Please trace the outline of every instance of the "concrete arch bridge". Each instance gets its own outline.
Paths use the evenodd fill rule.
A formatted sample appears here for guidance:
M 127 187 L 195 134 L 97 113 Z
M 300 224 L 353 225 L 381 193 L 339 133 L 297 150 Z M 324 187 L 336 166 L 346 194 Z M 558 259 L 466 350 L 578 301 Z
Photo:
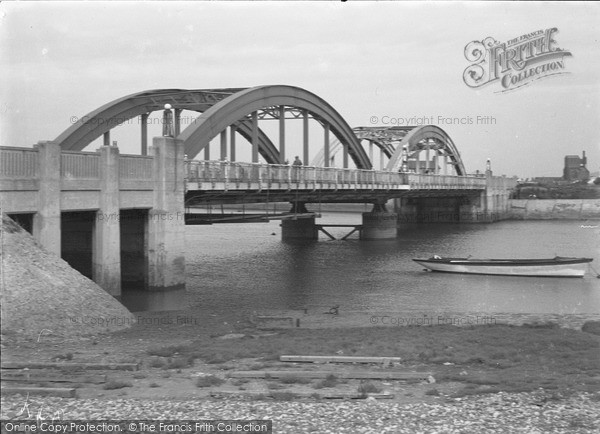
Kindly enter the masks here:
M 351 127 L 327 101 L 306 90 L 292 86 L 278 85 L 270 86 L 194 90 L 166 89 L 140 92 L 117 99 L 90 112 L 50 141 L 42 141 L 32 148 L 0 147 L 0 189 L 2 209 L 26 225 L 43 245 L 76 265 L 111 293 L 119 296 L 122 286 L 137 283 L 148 289 L 169 289 L 183 286 L 185 257 L 184 246 L 184 225 L 196 222 L 185 207 L 208 204 L 291 202 L 291 212 L 276 217 L 282 219 L 283 239 L 317 239 L 320 227 L 307 207 L 316 202 L 373 203 L 373 211 L 363 214 L 363 224 L 358 226 L 362 239 L 394 238 L 401 221 L 494 221 L 507 212 L 507 200 L 512 181 L 492 176 L 491 169 L 483 176 L 468 176 L 457 148 L 446 132 L 435 126 L 407 127 Z M 111 142 L 111 130 L 136 117 L 140 125 L 140 155 L 121 154 L 117 145 Z M 155 111 L 163 112 L 163 134 L 148 143 L 148 118 Z M 285 164 L 292 150 L 312 165 L 297 166 Z M 183 110 L 199 113 L 185 129 L 180 128 Z M 104 145 L 94 152 L 82 151 L 102 136 Z M 239 146 L 249 146 L 248 161 L 239 160 Z M 379 149 L 379 170 L 375 170 L 373 149 Z M 211 158 L 211 142 L 218 151 L 218 157 Z M 300 122 L 300 128 L 291 129 L 289 122 Z M 302 131 L 290 140 L 290 131 Z M 393 211 L 385 207 L 394 198 Z

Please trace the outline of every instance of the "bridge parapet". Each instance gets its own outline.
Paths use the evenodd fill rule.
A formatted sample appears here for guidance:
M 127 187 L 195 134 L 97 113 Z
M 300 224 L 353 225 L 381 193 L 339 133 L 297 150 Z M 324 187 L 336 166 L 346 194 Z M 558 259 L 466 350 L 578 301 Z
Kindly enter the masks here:
M 0 190 L 8 191 L 13 190 L 37 190 L 40 172 L 40 165 L 38 148 L 0 147 Z M 96 190 L 100 188 L 101 170 L 101 156 L 99 152 L 60 151 L 60 175 L 62 183 L 62 189 L 85 190 Z M 122 188 L 130 190 L 135 186 L 142 186 L 143 182 L 147 184 L 143 190 L 153 187 L 147 183 L 153 180 L 153 156 L 119 155 L 119 169 L 118 173 Z
M 61 162 L 60 166 L 61 172 L 61 177 L 68 179 L 89 180 L 96 180 L 100 178 L 100 172 L 99 168 L 100 158 L 100 154 L 95 152 L 85 152 L 63 151 L 61 153 Z
M 33 148 L 3 147 L 0 147 L 0 175 L 2 178 L 13 179 L 29 179 L 38 177 L 39 159 L 37 149 Z
M 484 178 L 472 176 L 458 176 L 446 175 L 424 174 L 408 173 L 406 176 L 411 190 L 426 189 L 469 189 L 482 190 L 486 188 L 486 179 Z
M 121 179 L 138 180 L 151 180 L 153 177 L 153 157 L 149 156 L 127 155 L 121 155 L 119 161 L 119 176 Z

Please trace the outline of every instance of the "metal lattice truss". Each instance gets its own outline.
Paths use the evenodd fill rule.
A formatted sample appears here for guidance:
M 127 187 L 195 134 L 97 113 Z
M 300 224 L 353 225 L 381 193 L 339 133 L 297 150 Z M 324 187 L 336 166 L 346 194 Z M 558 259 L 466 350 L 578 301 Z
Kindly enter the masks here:
M 387 127 L 357 127 L 352 130 L 360 141 L 364 140 L 370 142 L 379 147 L 388 160 L 386 170 L 391 171 L 403 170 L 402 166 L 410 160 L 415 160 L 422 151 L 431 152 L 442 158 L 446 158 L 458 176 L 466 174 L 464 166 L 456 147 L 448 135 L 441 128 L 430 125 L 425 126 Z M 343 146 L 338 140 L 331 144 L 330 158 L 334 158 L 335 154 L 343 150 Z M 319 166 L 323 164 L 324 154 L 321 150 L 312 162 L 312 165 Z
M 271 106 L 273 107 L 268 107 L 258 110 L 258 120 L 279 120 L 281 117 L 281 106 Z M 305 115 L 312 119 L 315 119 L 315 117 L 309 113 L 304 110 L 294 107 L 287 106 L 283 106 L 284 119 L 302 119 Z M 247 115 L 247 119 L 251 119 L 251 114 Z

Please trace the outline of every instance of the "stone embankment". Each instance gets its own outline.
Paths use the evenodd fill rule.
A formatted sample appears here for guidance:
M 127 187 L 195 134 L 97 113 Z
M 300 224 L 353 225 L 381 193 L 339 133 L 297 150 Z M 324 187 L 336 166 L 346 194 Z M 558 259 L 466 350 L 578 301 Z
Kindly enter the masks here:
M 521 220 L 547 220 L 551 219 L 562 220 L 600 220 L 600 199 L 511 199 L 509 202 L 509 218 Z

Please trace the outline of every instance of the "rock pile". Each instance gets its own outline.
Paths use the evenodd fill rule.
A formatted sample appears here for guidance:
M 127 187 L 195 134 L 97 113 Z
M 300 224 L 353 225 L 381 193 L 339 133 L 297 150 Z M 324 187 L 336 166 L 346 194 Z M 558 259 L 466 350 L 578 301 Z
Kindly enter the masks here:
M 6 215 L 2 215 L 2 221 L 0 229 L 0 277 L 2 320 L 2 340 L 23 339 L 38 339 L 41 334 L 67 338 L 115 331 L 130 327 L 134 322 L 134 316 L 113 297 L 93 282 L 72 268 L 64 260 L 42 248 L 33 237 Z

